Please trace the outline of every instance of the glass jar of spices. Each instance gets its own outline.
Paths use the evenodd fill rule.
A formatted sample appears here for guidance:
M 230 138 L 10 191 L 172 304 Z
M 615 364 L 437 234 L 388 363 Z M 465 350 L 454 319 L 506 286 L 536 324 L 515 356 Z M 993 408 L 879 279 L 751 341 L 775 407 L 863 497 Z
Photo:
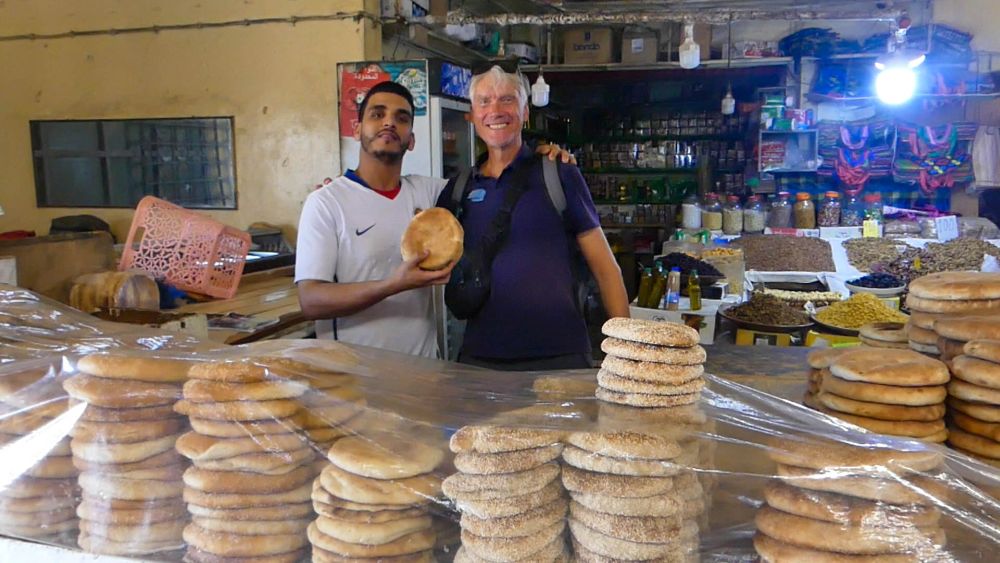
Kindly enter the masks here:
M 692 194 L 685 199 L 681 207 L 682 211 L 682 225 L 684 229 L 697 229 L 701 228 L 701 206 L 696 195 Z
M 864 197 L 865 206 L 864 220 L 874 220 L 880 222 L 883 220 L 883 207 L 880 194 L 876 193 L 868 194 Z
M 722 208 L 719 202 L 719 196 L 715 193 L 707 193 L 702 207 L 701 216 L 702 228 L 710 230 L 722 230 Z
M 787 192 L 780 192 L 776 200 L 772 203 L 768 219 L 768 227 L 775 228 L 793 228 L 792 210 L 792 206 L 790 202 L 790 194 Z
M 821 227 L 836 227 L 840 225 L 841 209 L 841 205 L 839 193 L 832 191 L 825 193 L 825 197 L 818 207 L 817 216 L 817 224 Z
M 731 195 L 727 197 L 727 202 L 722 211 L 723 214 L 722 229 L 725 235 L 739 235 L 743 230 L 744 218 L 739 196 L 735 195 Z
M 864 204 L 859 197 L 857 193 L 845 192 L 845 197 L 842 205 L 840 226 L 861 226 L 864 219 Z
M 753 195 L 748 200 L 743 211 L 744 218 L 743 223 L 744 232 L 751 233 L 760 233 L 764 231 L 766 220 L 766 211 L 763 203 L 759 195 Z
M 816 229 L 816 209 L 811 199 L 811 194 L 804 192 L 799 192 L 796 196 L 796 202 L 794 205 L 794 220 L 795 228 L 800 229 Z

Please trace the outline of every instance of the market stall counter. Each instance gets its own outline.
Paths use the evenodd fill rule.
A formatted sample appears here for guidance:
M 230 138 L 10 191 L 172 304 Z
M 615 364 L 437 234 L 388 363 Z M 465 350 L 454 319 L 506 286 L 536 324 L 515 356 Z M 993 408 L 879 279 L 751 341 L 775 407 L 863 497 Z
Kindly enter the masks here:
M 848 557 L 914 561 L 992 561 L 999 546 L 1000 477 L 993 468 L 939 446 L 873 434 L 735 381 L 767 377 L 800 386 L 791 351 L 769 363 L 740 349 L 699 347 L 697 331 L 681 325 L 614 319 L 604 326 L 606 356 L 600 370 L 510 374 L 324 341 L 274 340 L 216 350 L 130 344 L 93 351 L 33 338 L 32 331 L 0 324 L 1 341 L 34 344 L 28 356 L 5 364 L 0 372 L 0 454 L 5 461 L 0 484 L 0 534 L 21 548 L 29 541 L 88 553 L 155 561 L 232 561 L 257 557 L 275 561 L 370 561 L 398 557 L 414 561 L 506 561 L 751 559 L 758 554 L 768 561 Z M 88 329 L 67 319 L 62 336 Z

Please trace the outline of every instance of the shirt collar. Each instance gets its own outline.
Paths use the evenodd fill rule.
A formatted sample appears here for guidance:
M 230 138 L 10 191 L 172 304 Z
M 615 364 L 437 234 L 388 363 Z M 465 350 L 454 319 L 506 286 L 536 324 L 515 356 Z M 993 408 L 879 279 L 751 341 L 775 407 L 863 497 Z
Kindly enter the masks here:
M 526 142 L 522 141 L 522 144 L 513 162 L 505 168 L 504 172 L 522 164 L 533 157 L 535 149 Z M 474 177 L 481 178 L 480 168 L 488 159 L 488 152 L 482 154 L 477 158 L 476 165 L 474 169 Z

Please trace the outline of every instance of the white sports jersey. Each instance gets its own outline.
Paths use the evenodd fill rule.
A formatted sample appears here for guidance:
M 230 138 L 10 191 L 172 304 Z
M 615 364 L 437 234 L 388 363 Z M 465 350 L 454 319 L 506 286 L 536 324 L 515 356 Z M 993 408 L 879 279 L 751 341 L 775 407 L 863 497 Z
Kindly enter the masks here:
M 446 184 L 445 180 L 410 175 L 401 177 L 401 190 L 393 200 L 343 176 L 310 194 L 305 201 L 299 224 L 296 253 L 295 281 L 308 280 L 333 281 L 345 283 L 383 280 L 401 264 L 400 243 L 403 233 L 415 213 L 435 206 L 438 195 Z M 316 321 L 317 336 L 423 356 L 437 357 L 438 353 L 433 313 L 431 288 L 421 288 L 398 293 L 356 314 L 332 320 Z

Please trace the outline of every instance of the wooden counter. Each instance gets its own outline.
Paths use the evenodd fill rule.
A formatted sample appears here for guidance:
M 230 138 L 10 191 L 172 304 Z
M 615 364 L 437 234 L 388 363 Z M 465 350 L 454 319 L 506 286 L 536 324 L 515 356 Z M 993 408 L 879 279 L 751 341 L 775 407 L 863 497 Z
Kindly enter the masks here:
M 235 313 L 278 322 L 252 332 L 244 332 L 227 329 L 211 329 L 208 334 L 211 340 L 228 344 L 239 344 L 286 335 L 291 332 L 308 329 L 311 323 L 305 319 L 301 311 L 298 299 L 297 288 L 294 283 L 294 265 L 243 275 L 236 295 L 232 298 L 185 305 L 175 311 L 187 313 L 220 314 Z

